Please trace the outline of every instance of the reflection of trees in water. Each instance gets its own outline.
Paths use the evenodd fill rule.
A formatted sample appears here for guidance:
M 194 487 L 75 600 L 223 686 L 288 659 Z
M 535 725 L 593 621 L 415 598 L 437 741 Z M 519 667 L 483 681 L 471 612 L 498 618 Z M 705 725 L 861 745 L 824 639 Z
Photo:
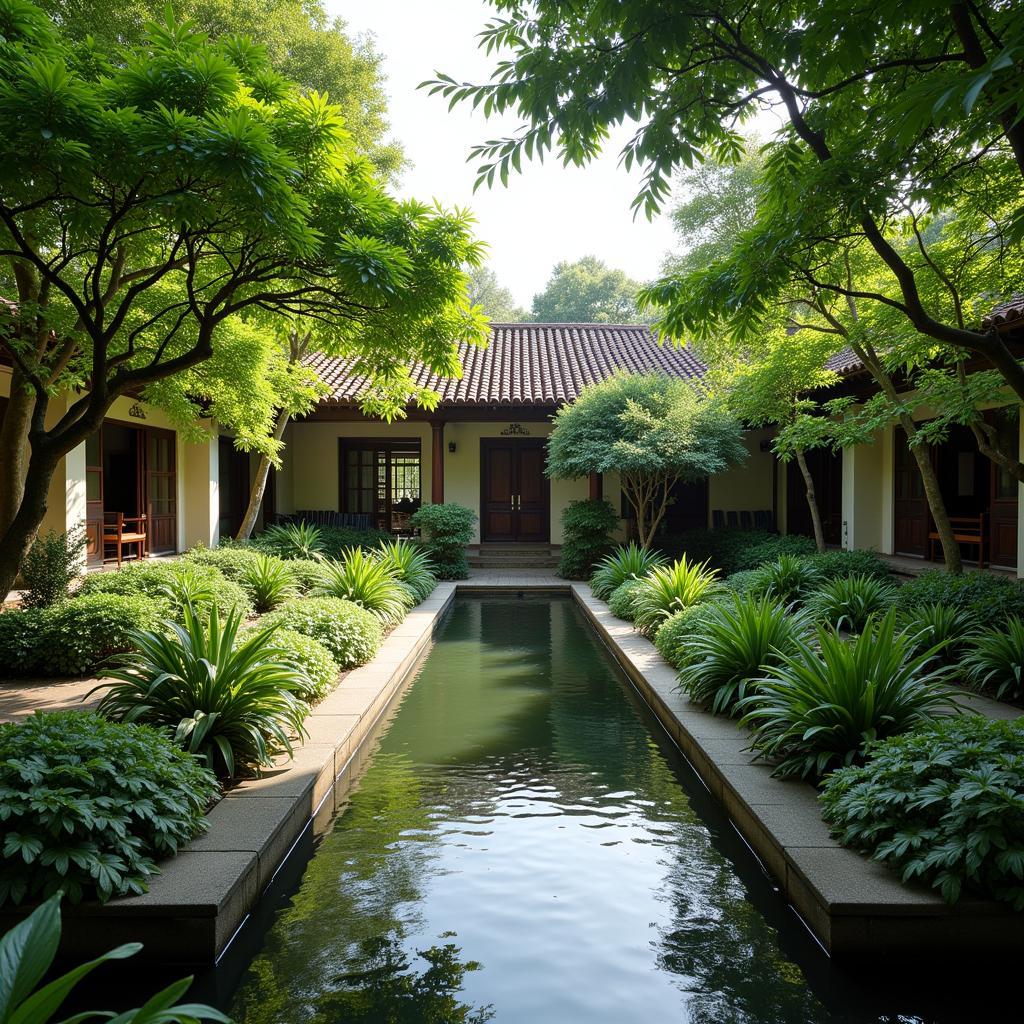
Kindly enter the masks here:
M 231 1009 L 234 1017 L 245 1024 L 290 1024 L 311 1019 L 332 978 L 343 975 L 358 958 L 361 945 L 391 933 L 400 935 L 416 923 L 422 881 L 429 876 L 433 845 L 416 839 L 429 837 L 433 828 L 417 776 L 408 757 L 379 750 L 349 800 L 348 805 L 307 866 L 303 884 L 267 934 L 263 949 L 253 962 Z
M 420 971 L 414 970 L 398 937 L 389 935 L 365 940 L 358 945 L 361 968 L 334 979 L 335 988 L 317 1001 L 314 1021 L 318 1024 L 484 1024 L 495 1017 L 491 1006 L 475 1007 L 459 1001 L 457 997 L 463 986 L 466 973 L 480 970 L 482 965 L 474 961 L 459 962 L 460 948 L 449 942 L 416 952 L 426 966 Z
M 810 989 L 800 967 L 788 959 L 780 946 L 778 934 L 750 899 L 732 864 L 713 844 L 710 832 L 688 807 L 687 816 L 679 818 L 674 835 L 664 844 L 667 855 L 662 895 L 672 909 L 672 922 L 661 928 L 656 951 L 658 967 L 678 977 L 680 986 L 686 993 L 688 1018 L 694 1024 L 815 1024 L 831 1019 Z M 644 775 L 649 794 L 675 806 L 672 794 L 685 795 L 663 753 L 652 742 Z

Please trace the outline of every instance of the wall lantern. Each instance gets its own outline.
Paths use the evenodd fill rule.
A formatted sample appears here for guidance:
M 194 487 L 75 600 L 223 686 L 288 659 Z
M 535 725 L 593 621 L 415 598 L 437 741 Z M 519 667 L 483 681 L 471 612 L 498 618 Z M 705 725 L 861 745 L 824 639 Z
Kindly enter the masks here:
M 456 451 L 456 441 L 449 441 L 448 446 L 448 452 L 454 454 Z

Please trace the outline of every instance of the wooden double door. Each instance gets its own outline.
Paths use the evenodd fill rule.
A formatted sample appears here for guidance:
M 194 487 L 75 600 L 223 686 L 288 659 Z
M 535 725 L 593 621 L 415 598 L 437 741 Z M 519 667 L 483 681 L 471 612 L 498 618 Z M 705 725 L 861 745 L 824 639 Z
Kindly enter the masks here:
M 550 540 L 550 486 L 544 473 L 545 443 L 542 439 L 495 439 L 481 439 L 481 539 L 485 542 L 508 542 L 541 543 Z

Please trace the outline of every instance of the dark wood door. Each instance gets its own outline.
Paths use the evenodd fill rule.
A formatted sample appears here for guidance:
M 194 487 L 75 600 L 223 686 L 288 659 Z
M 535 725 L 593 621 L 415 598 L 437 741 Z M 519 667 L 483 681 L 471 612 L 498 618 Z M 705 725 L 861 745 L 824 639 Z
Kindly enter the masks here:
M 481 444 L 481 539 L 486 542 L 546 542 L 550 535 L 550 489 L 544 470 L 545 455 L 544 442 L 539 440 L 482 439 Z
M 896 426 L 894 441 L 894 553 L 898 555 L 909 555 L 924 558 L 927 552 L 930 517 L 922 478 L 914 456 L 909 447 L 905 430 Z
M 997 465 L 990 463 L 990 506 L 989 529 L 990 537 L 988 559 L 994 566 L 1017 567 L 1018 529 L 1018 481 Z M 997 428 L 1002 449 L 1015 455 L 1019 452 L 1019 406 L 1009 406 L 991 411 L 988 416 Z
M 175 434 L 169 430 L 148 428 L 143 431 L 146 440 L 141 449 L 143 472 L 145 505 L 148 522 L 148 549 L 151 554 L 164 554 L 177 552 L 177 514 Z

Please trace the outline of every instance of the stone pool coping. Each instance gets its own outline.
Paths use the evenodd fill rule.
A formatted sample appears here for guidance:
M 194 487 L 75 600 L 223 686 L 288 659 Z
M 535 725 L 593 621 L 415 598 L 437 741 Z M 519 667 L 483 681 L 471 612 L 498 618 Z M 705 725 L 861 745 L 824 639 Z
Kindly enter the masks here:
M 167 965 L 209 966 L 215 964 L 244 925 L 291 850 L 305 835 L 325 830 L 369 756 L 387 714 L 416 673 L 456 592 L 558 592 L 570 595 L 637 691 L 712 793 L 797 913 L 827 951 L 838 954 L 986 952 L 1013 953 L 1024 949 L 1024 919 L 1001 904 L 967 900 L 951 909 L 932 891 L 902 885 L 888 869 L 836 844 L 821 819 L 814 790 L 807 783 L 772 779 L 769 769 L 743 750 L 750 741 L 733 720 L 712 716 L 677 692 L 675 673 L 650 643 L 593 596 L 588 583 L 571 583 L 548 574 L 475 573 L 466 581 L 440 584 L 385 640 L 372 663 L 347 673 L 337 688 L 312 710 L 306 721 L 309 736 L 279 768 L 232 788 L 208 815 L 209 830 L 163 864 L 145 895 L 65 909 L 61 952 L 79 959 L 128 940 L 145 943 L 141 958 Z M 989 717 L 1018 717 L 1015 708 L 977 697 L 974 706 Z M 24 913 L 0 911 L 0 929 L 12 926 Z
M 208 814 L 208 831 L 163 863 L 144 895 L 64 908 L 61 952 L 71 957 L 91 957 L 122 942 L 144 942 L 141 958 L 165 964 L 208 966 L 216 963 L 247 919 L 290 851 L 308 829 L 323 829 L 343 801 L 365 758 L 384 716 L 413 676 L 455 594 L 455 584 L 443 582 L 387 636 L 374 658 L 368 665 L 347 672 L 337 687 L 306 717 L 307 739 L 296 747 L 294 759 L 281 758 L 277 768 L 231 788 Z M 16 911 L 0 912 L 0 929 L 7 929 L 25 914 Z
M 594 597 L 588 584 L 571 584 L 572 596 L 643 699 L 681 750 L 811 932 L 831 955 L 875 956 L 882 954 L 925 955 L 932 953 L 997 953 L 1007 955 L 1024 950 L 1024 917 L 994 901 L 964 900 L 950 908 L 932 889 L 903 885 L 890 869 L 840 845 L 830 835 L 820 815 L 816 792 L 808 782 L 772 778 L 770 768 L 745 751 L 750 738 L 733 720 L 711 715 L 677 691 L 675 672 L 648 641 Z M 1018 710 L 980 696 L 969 700 L 974 709 L 991 718 L 1017 718 Z

